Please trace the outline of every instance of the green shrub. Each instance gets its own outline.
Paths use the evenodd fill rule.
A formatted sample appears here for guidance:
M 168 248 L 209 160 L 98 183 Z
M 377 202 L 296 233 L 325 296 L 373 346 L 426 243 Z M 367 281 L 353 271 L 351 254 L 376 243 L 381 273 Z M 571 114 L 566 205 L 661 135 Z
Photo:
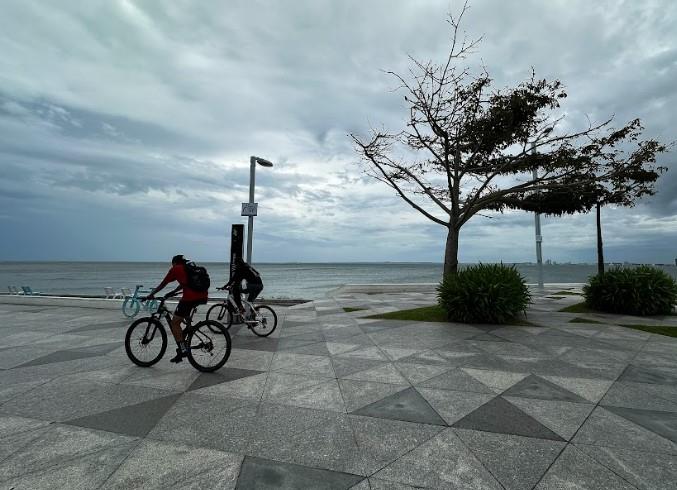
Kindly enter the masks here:
M 446 310 L 449 320 L 466 323 L 506 323 L 522 312 L 526 310 L 531 298 L 529 291 L 523 278 L 513 266 L 506 266 L 502 264 L 479 264 L 460 271 L 456 274 L 446 275 L 438 289 L 438 298 L 440 306 Z
M 598 274 L 590 277 L 589 284 L 584 286 L 583 291 L 586 302 L 593 309 L 605 312 L 645 316 L 650 315 L 670 314 L 677 301 L 677 283 L 664 271 L 648 266 L 641 266 L 634 268 L 614 268 L 603 274 Z

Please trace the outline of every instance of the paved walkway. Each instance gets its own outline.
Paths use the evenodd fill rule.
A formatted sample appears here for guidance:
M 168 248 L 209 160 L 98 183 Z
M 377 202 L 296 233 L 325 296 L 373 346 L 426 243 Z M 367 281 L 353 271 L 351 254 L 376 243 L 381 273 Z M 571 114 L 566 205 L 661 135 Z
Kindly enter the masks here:
M 412 293 L 384 295 L 356 294 L 280 310 L 284 320 L 272 339 L 258 339 L 240 330 L 234 337 L 234 350 L 226 367 L 212 375 L 198 373 L 186 363 L 175 367 L 165 359 L 152 369 L 135 368 L 126 358 L 121 341 L 128 323 L 116 312 L 78 308 L 0 305 L 0 488 L 107 488 L 300 488 L 307 489 L 512 488 L 677 488 L 677 339 L 595 323 L 568 323 L 575 315 L 555 312 L 559 307 L 579 300 L 571 295 L 555 299 L 540 294 L 528 318 L 542 327 L 418 323 L 361 319 L 365 314 L 409 308 L 434 302 L 430 295 Z M 343 307 L 364 308 L 347 314 Z M 635 318 L 611 320 L 639 323 Z

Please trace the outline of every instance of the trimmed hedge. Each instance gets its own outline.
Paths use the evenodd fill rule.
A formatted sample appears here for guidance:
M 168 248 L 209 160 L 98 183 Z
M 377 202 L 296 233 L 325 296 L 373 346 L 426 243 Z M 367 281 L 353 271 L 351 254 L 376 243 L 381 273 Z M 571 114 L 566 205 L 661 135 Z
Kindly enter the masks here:
M 525 311 L 531 299 L 529 291 L 523 278 L 514 266 L 508 266 L 501 264 L 479 264 L 460 271 L 456 274 L 446 275 L 438 289 L 438 298 L 440 306 L 446 311 L 450 321 L 469 323 L 492 323 L 499 324 L 508 322 L 521 313 Z
M 635 268 L 627 268 L 621 267 L 612 269 L 604 273 L 591 276 L 588 284 L 584 286 L 583 291 L 587 305 L 596 310 L 611 313 L 625 314 L 642 316 L 670 314 L 677 301 L 677 282 L 662 270 L 649 266 L 640 266 Z

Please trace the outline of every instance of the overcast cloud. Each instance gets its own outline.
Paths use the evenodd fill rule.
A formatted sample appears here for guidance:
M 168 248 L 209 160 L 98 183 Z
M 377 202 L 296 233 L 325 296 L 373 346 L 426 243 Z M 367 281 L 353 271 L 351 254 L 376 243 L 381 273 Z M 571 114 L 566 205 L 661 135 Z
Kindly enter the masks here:
M 249 155 L 258 155 L 276 162 L 273 169 L 258 168 L 254 255 L 256 261 L 442 261 L 445 231 L 406 206 L 389 188 L 365 176 L 347 134 L 366 134 L 371 124 L 399 130 L 408 114 L 394 80 L 381 70 L 407 73 L 409 56 L 440 60 L 447 54 L 450 31 L 445 16 L 460 9 L 460 1 L 351 0 L 333 1 L 142 1 L 120 0 L 44 1 L 6 0 L 0 11 L 0 260 L 164 260 L 178 252 L 202 260 L 225 260 L 230 224 L 241 222 L 240 203 L 247 200 Z M 484 63 L 499 87 L 519 82 L 534 68 L 538 77 L 560 78 L 568 87 L 567 124 L 573 128 L 614 115 L 619 124 L 640 116 L 646 127 L 646 135 L 667 142 L 677 139 L 677 1 L 531 1 L 474 0 L 464 25 L 470 36 L 485 36 L 471 65 Z M 659 193 L 631 209 L 604 209 L 606 256 L 611 261 L 671 262 L 677 255 L 677 165 L 658 184 Z M 476 217 L 462 230 L 460 261 L 528 261 L 534 258 L 532 214 L 509 213 L 491 218 Z M 544 220 L 544 257 L 559 261 L 594 261 L 594 215 L 584 215 Z M 676 160 L 674 151 L 661 160 L 667 165 Z

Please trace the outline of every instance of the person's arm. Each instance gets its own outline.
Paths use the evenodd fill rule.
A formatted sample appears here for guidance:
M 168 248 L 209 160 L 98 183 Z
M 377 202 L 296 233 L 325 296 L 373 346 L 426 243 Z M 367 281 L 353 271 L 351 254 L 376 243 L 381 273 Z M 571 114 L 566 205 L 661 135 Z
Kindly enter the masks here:
M 168 293 L 164 295 L 166 299 L 167 298 L 168 298 L 175 295 L 180 291 L 184 288 L 183 287 L 182 285 L 178 285 L 177 287 Z
M 232 277 L 223 287 L 223 289 L 226 289 L 232 286 L 232 285 L 242 281 L 242 274 L 241 267 L 236 267 L 236 268 Z
M 176 280 L 175 272 L 174 271 L 174 267 L 172 267 L 167 274 L 161 283 L 155 288 L 154 288 L 146 298 L 153 298 L 156 293 L 160 291 L 168 284 Z

